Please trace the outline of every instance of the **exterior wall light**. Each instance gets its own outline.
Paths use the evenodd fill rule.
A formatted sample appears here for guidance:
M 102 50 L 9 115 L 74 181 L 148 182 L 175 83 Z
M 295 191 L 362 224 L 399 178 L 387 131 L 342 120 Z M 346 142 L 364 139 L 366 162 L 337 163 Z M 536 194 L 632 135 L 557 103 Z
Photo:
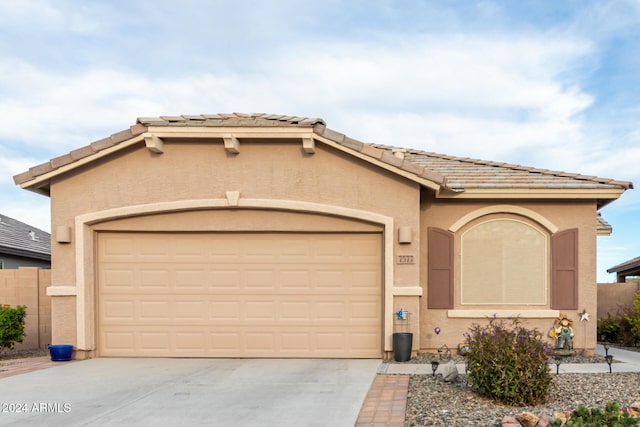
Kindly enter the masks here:
M 409 226 L 403 226 L 398 228 L 398 242 L 401 244 L 408 244 L 412 242 L 412 228 Z

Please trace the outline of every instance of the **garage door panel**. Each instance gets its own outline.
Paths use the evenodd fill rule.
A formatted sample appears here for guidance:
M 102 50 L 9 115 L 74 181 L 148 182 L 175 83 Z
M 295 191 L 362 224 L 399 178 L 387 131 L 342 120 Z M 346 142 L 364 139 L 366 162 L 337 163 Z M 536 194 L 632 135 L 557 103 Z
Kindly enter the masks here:
M 217 331 L 208 333 L 210 337 L 209 346 L 204 349 L 213 355 L 229 357 L 229 354 L 235 354 L 241 347 L 241 333 L 231 330 L 229 331 Z
M 207 320 L 207 317 L 210 312 L 207 308 L 207 304 L 203 301 L 199 300 L 177 300 L 173 305 L 175 309 L 175 321 L 182 321 Z
M 102 338 L 102 351 L 103 355 L 116 355 L 122 352 L 130 352 L 135 346 L 135 340 L 134 333 L 129 331 L 121 331 L 114 330 L 103 333 Z
M 170 271 L 166 268 L 141 268 L 139 271 L 139 282 L 140 286 L 144 288 L 148 288 L 169 289 L 169 285 L 171 281 L 171 275 Z
M 140 301 L 140 320 L 155 321 L 157 320 L 169 322 L 173 316 L 172 316 L 170 312 L 170 302 L 166 300 L 161 301 Z
M 273 234 L 215 233 L 195 234 L 147 233 L 100 233 L 98 240 L 98 293 L 99 353 L 104 356 L 255 357 L 380 357 L 382 340 L 381 301 L 381 234 Z
M 204 353 L 203 343 L 206 342 L 206 334 L 202 331 L 198 332 L 175 332 L 175 350 L 180 351 L 192 352 L 192 351 Z
M 139 349 L 142 351 L 148 350 L 149 351 L 162 351 L 170 347 L 170 333 L 165 331 L 155 331 L 151 332 L 147 331 L 139 332 Z
M 107 322 L 122 321 L 130 322 L 135 319 L 134 311 L 135 309 L 134 302 L 130 300 L 104 300 L 102 304 L 103 319 Z

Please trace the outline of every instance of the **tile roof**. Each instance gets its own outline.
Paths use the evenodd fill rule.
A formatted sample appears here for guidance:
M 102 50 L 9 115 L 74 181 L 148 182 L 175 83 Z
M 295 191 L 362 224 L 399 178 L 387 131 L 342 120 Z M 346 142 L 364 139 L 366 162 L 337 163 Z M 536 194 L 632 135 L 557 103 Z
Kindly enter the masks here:
M 44 260 L 50 260 L 51 250 L 51 234 L 4 215 L 0 214 L 0 253 L 29 257 Z
M 600 234 L 604 234 L 608 235 L 612 233 L 612 228 L 610 224 L 602 217 L 600 212 L 597 212 L 597 216 L 596 218 L 597 222 L 596 227 L 596 231 Z
M 138 118 L 136 124 L 127 129 L 36 166 L 21 174 L 14 176 L 15 184 L 21 184 L 70 164 L 147 132 L 149 127 L 283 127 L 304 128 L 345 148 L 352 150 L 433 183 L 438 187 L 456 192 L 474 189 L 528 190 L 533 189 L 567 189 L 624 190 L 633 188 L 633 184 L 628 182 L 502 163 L 450 156 L 418 150 L 363 143 L 326 127 L 326 123 L 320 118 L 313 118 L 256 113 L 249 114 L 233 113 L 229 114 L 169 116 Z
M 238 126 L 249 127 L 279 126 L 312 127 L 318 124 L 325 125 L 324 119 L 318 118 L 311 118 L 270 114 L 255 113 L 249 114 L 239 113 L 225 114 L 204 115 L 163 116 L 159 117 L 142 117 L 137 119 L 137 123 L 146 126 L 193 126 L 216 127 L 234 127 Z
M 452 189 L 592 189 L 619 188 L 626 189 L 633 188 L 632 183 L 628 182 L 564 172 L 530 167 L 513 164 L 495 162 L 476 159 L 457 157 L 418 150 L 407 149 L 378 145 L 379 148 L 391 151 L 395 150 L 403 152 L 405 158 L 436 173 L 446 177 L 447 186 Z

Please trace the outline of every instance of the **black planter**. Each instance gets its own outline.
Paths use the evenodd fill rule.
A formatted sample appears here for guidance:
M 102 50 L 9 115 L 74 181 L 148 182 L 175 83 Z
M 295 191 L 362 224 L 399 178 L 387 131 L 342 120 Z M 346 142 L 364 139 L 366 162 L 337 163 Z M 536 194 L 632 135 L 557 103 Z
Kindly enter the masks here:
M 402 362 L 409 361 L 411 357 L 412 343 L 413 334 L 408 332 L 404 332 L 402 333 L 393 333 L 393 344 L 394 360 L 398 362 Z

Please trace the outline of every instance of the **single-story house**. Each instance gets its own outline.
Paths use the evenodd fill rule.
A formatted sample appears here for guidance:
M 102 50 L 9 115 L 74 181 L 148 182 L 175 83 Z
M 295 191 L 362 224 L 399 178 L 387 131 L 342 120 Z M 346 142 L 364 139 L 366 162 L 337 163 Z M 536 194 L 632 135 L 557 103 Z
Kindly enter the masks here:
M 29 267 L 50 268 L 51 264 L 51 237 L 49 233 L 2 214 L 0 214 L 0 269 L 16 269 L 20 267 Z
M 618 283 L 622 283 L 626 282 L 627 277 L 640 277 L 640 256 L 635 258 L 631 259 L 612 267 L 606 270 L 609 273 L 616 273 L 617 281 Z
M 391 353 L 393 332 L 413 332 L 413 351 L 458 346 L 469 326 L 492 316 L 503 318 L 518 316 L 528 325 L 547 331 L 562 312 L 575 319 L 582 310 L 596 314 L 596 235 L 610 233 L 610 227 L 598 215 L 598 209 L 618 198 L 633 183 L 595 177 L 363 143 L 328 128 L 322 119 L 275 115 L 227 114 L 139 118 L 134 126 L 44 163 L 14 177 L 21 187 L 50 197 L 53 235 L 52 308 L 53 343 L 73 343 L 78 358 L 108 356 L 378 358 Z M 595 321 L 576 329 L 575 348 L 592 351 L 597 343 Z M 407 319 L 397 319 L 400 309 L 408 311 Z

